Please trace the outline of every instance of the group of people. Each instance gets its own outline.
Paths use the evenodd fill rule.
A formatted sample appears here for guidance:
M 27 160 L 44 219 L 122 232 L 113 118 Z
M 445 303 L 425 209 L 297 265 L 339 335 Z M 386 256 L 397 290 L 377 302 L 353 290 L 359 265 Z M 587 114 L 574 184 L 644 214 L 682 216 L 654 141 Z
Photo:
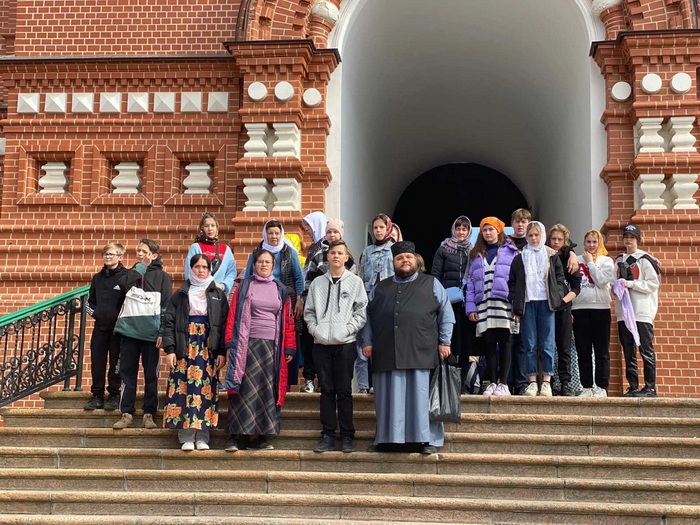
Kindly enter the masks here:
M 584 396 L 605 397 L 609 381 L 610 303 L 614 289 L 620 339 L 625 354 L 629 396 L 656 396 L 653 323 L 657 308 L 660 268 L 657 260 L 637 248 L 642 234 L 635 224 L 624 227 L 624 252 L 614 262 L 607 254 L 601 233 L 593 229 L 585 234 L 583 254 L 577 256 L 567 228 L 559 223 L 548 230 L 523 208 L 511 216 L 512 235 L 506 236 L 504 223 L 496 217 L 484 217 L 472 247 L 472 223 L 466 216 L 459 216 L 435 254 L 430 275 L 412 242 L 402 240 L 401 231 L 385 213 L 376 215 L 370 224 L 375 241 L 364 249 L 357 262 L 344 241 L 344 222 L 315 211 L 303 218 L 303 227 L 313 240 L 302 258 L 300 237 L 287 235 L 277 219 L 265 222 L 261 240 L 239 277 L 231 249 L 218 239 L 219 226 L 213 214 L 204 213 L 185 261 L 185 282 L 174 294 L 155 241 L 142 238 L 136 249 L 136 264 L 129 270 L 123 264 L 124 246 L 112 242 L 103 248 L 104 266 L 92 279 L 87 310 L 96 320 L 91 342 L 93 396 L 84 409 L 120 410 L 121 414 L 113 429 L 132 427 L 140 357 L 144 372 L 143 428 L 156 428 L 158 369 L 162 350 L 169 370 L 162 426 L 177 430 L 182 450 L 208 450 L 211 430 L 219 427 L 219 391 L 228 391 L 227 450 L 272 448 L 266 437 L 280 433 L 280 411 L 288 391 L 298 380 L 299 354 L 303 365 L 303 392 L 320 391 L 321 438 L 316 452 L 336 450 L 335 435 L 339 429 L 342 452 L 354 452 L 352 377 L 361 393 L 374 393 L 377 432 L 371 450 L 414 450 L 429 454 L 444 443 L 443 425 L 429 418 L 430 373 L 451 354 L 458 356 L 464 382 L 472 355 L 486 355 L 483 395 L 551 396 L 556 351 L 561 395 L 576 395 L 570 383 L 572 333 L 576 346 Z M 636 346 L 644 363 L 644 388 L 639 389 Z M 109 382 L 105 402 L 105 371 Z

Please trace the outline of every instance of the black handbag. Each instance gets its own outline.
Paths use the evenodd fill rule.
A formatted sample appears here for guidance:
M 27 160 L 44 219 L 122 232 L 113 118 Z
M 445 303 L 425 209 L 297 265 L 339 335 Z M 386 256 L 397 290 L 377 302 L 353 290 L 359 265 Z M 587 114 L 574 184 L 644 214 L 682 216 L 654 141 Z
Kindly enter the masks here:
M 461 389 L 461 370 L 456 364 L 456 356 L 450 356 L 440 363 L 434 371 L 430 383 L 430 421 L 461 423 L 461 401 L 460 397 Z

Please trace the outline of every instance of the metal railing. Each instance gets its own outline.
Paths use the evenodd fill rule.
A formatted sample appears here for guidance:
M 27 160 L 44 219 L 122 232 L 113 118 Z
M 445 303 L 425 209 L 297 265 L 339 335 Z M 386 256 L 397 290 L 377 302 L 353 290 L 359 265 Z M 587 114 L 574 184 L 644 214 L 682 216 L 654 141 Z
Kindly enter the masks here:
M 76 377 L 74 390 L 82 390 L 82 364 L 84 352 L 87 320 L 87 297 L 90 286 L 84 286 L 0 318 L 0 403 L 1 407 L 63 381 L 65 390 L 69 390 L 71 378 Z

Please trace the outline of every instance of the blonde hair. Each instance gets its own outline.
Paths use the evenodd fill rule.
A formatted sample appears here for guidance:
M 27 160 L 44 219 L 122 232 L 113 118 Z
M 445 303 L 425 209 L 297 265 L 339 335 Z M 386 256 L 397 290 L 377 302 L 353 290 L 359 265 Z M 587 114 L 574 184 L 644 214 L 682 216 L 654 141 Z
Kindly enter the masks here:
M 558 232 L 562 234 L 564 238 L 564 246 L 570 246 L 570 230 L 564 225 L 560 223 L 553 225 L 550 229 L 548 233 L 548 242 L 553 232 Z
M 526 230 L 526 234 L 528 234 L 529 233 L 531 229 L 535 228 L 539 231 L 540 235 L 544 234 L 541 227 L 539 226 L 541 225 L 536 222 L 531 222 L 527 225 Z
M 417 262 L 417 268 L 418 272 L 426 273 L 426 269 L 425 262 L 423 258 L 420 254 L 415 254 L 415 255 Z
M 511 216 L 511 222 L 524 219 L 530 221 L 532 220 L 532 215 L 530 211 L 524 208 L 519 208 L 514 211 Z
M 119 243 L 108 243 L 108 244 L 104 246 L 101 253 L 103 254 L 107 253 L 111 250 L 115 250 L 113 251 L 119 255 L 124 255 L 125 251 L 125 249 L 123 245 Z

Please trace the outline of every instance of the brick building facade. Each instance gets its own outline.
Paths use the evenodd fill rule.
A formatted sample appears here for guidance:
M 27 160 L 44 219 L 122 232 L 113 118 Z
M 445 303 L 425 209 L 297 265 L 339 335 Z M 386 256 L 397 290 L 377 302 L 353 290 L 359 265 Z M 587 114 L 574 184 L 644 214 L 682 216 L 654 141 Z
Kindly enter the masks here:
M 139 237 L 159 239 L 168 271 L 181 281 L 183 259 L 203 210 L 215 212 L 241 266 L 258 240 L 263 222 L 272 215 L 284 221 L 287 231 L 301 232 L 301 217 L 320 208 L 347 218 L 358 251 L 369 210 L 391 209 L 406 183 L 437 164 L 475 159 L 511 174 L 546 224 L 561 219 L 579 233 L 591 227 L 603 229 L 611 253 L 621 251 L 621 229 L 630 219 L 644 230 L 643 247 L 662 259 L 664 271 L 656 338 L 661 395 L 700 396 L 700 287 L 695 253 L 700 225 L 696 182 L 700 161 L 696 150 L 700 37 L 695 0 L 574 0 L 556 8 L 536 0 L 512 2 L 453 2 L 341 0 L 174 0 L 90 2 L 86 0 L 0 0 L 0 167 L 2 174 L 0 220 L 0 302 L 3 314 L 88 282 L 99 261 L 100 246 L 117 239 L 129 247 L 128 263 Z M 495 96 L 489 120 L 472 108 L 480 127 L 489 145 L 469 148 L 475 123 L 463 118 L 443 137 L 433 131 L 431 114 L 454 113 L 451 97 L 459 93 L 468 105 L 481 100 L 478 76 L 484 80 L 484 97 Z M 411 132 L 447 143 L 462 130 L 464 153 L 424 156 L 406 181 L 371 169 L 396 164 L 430 142 L 407 143 Z M 402 102 L 394 114 L 373 104 L 371 86 L 382 105 L 388 90 L 379 76 L 399 70 L 391 96 Z M 531 80 L 510 57 L 519 48 L 528 51 L 539 77 Z M 466 69 L 475 72 L 473 85 L 460 77 L 460 63 L 449 53 L 463 45 L 469 50 Z M 612 391 L 622 391 L 623 371 L 619 346 L 613 344 Z M 364 141 L 352 122 L 382 113 Z M 519 170 L 536 156 L 527 143 L 550 143 L 540 162 Z M 396 27 L 393 34 L 369 51 L 360 45 L 380 36 L 382 27 Z M 449 71 L 451 82 L 439 83 L 430 72 L 431 63 Z M 555 142 L 567 120 L 583 134 Z M 565 76 L 546 82 L 546 66 L 559 60 L 554 69 Z M 497 94 L 513 85 L 523 90 L 517 97 Z M 450 33 L 446 28 L 473 23 L 470 31 Z M 417 88 L 425 78 L 435 81 L 428 93 Z M 407 139 L 403 148 L 392 147 L 392 136 Z M 396 43 L 410 37 L 410 48 Z M 556 98 L 567 89 L 573 98 Z

